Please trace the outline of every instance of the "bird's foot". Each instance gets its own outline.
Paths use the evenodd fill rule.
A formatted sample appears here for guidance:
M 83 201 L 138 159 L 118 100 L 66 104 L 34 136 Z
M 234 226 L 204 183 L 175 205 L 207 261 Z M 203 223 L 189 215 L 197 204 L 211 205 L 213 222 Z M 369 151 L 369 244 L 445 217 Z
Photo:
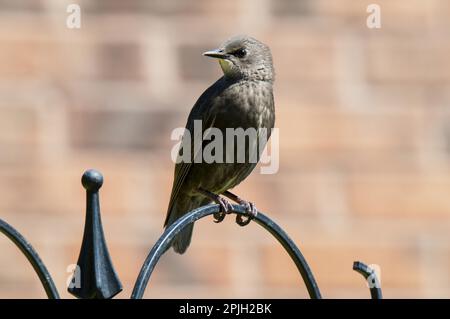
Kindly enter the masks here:
M 213 214 L 215 220 L 214 221 L 215 223 L 219 223 L 223 221 L 225 219 L 226 215 L 231 213 L 233 209 L 232 204 L 226 199 L 214 193 L 201 188 L 197 189 L 201 194 L 215 202 L 220 207 L 219 212 Z
M 240 204 L 244 206 L 245 206 L 247 214 L 246 218 L 241 215 L 237 215 L 236 218 L 236 223 L 241 226 L 245 226 L 249 224 L 253 218 L 254 219 L 257 215 L 257 210 L 255 205 L 251 202 L 246 202 L 246 201 Z
M 232 209 L 232 204 L 226 199 L 222 197 L 218 196 L 218 198 L 217 202 L 220 206 L 220 211 L 217 213 L 216 213 L 213 215 L 215 220 L 214 221 L 215 223 L 219 223 L 223 221 L 226 216 L 226 215 L 231 213 L 233 208 Z
M 246 208 L 247 215 L 248 216 L 244 217 L 241 215 L 237 215 L 236 218 L 236 223 L 241 226 L 245 226 L 249 224 L 253 218 L 254 219 L 257 215 L 257 211 L 258 213 L 256 206 L 251 202 L 243 200 L 243 199 L 236 195 L 228 191 L 227 191 L 222 194 Z

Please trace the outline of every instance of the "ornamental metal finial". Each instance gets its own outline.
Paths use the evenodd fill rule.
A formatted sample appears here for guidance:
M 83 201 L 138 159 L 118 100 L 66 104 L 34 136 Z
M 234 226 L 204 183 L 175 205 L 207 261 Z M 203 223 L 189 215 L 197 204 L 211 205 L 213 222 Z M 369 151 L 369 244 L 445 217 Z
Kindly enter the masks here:
M 104 236 L 100 213 L 99 196 L 99 190 L 103 183 L 103 177 L 101 173 L 95 170 L 91 169 L 85 172 L 82 177 L 82 184 L 86 191 L 86 215 L 84 232 L 82 244 L 76 268 L 71 282 L 68 288 L 68 292 L 79 298 L 88 299 L 108 299 L 113 297 L 117 294 L 122 291 L 122 285 L 114 269 L 108 250 Z

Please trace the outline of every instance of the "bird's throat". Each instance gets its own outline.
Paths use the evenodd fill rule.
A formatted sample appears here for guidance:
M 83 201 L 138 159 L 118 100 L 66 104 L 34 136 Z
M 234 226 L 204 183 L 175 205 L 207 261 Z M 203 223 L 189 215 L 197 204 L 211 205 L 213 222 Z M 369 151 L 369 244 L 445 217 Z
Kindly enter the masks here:
M 232 67 L 233 63 L 231 61 L 223 59 L 218 59 L 220 65 L 222 69 L 224 74 L 227 75 L 231 75 L 233 72 Z

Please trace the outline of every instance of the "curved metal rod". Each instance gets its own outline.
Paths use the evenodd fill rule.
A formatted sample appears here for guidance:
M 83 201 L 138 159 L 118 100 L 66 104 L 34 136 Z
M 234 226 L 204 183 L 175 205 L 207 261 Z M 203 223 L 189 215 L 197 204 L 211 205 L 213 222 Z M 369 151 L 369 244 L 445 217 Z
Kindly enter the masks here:
M 134 287 L 131 297 L 133 299 L 141 299 L 143 295 L 151 275 L 160 258 L 169 248 L 174 237 L 188 225 L 206 216 L 219 212 L 219 205 L 207 205 L 194 210 L 180 218 L 173 224 L 167 228 L 150 251 L 142 267 Z M 282 245 L 295 263 L 304 281 L 310 297 L 314 299 L 320 299 L 321 295 L 318 286 L 310 269 L 305 259 L 296 245 L 282 229 L 269 218 L 262 213 L 258 212 L 257 216 L 253 220 L 272 234 Z M 233 205 L 233 213 L 241 215 L 247 215 L 246 211 L 244 207 L 239 205 Z
M 42 284 L 49 299 L 60 299 L 59 294 L 51 277 L 47 269 L 37 253 L 28 241 L 15 229 L 7 223 L 0 219 L 0 232 L 6 235 L 21 251 L 26 257 L 33 267 L 37 274 Z
M 364 262 L 355 261 L 353 265 L 353 270 L 354 270 L 362 275 L 366 280 L 369 286 L 372 300 L 373 299 L 382 299 L 382 294 L 381 285 L 378 278 L 376 273 L 375 270 L 363 263 Z

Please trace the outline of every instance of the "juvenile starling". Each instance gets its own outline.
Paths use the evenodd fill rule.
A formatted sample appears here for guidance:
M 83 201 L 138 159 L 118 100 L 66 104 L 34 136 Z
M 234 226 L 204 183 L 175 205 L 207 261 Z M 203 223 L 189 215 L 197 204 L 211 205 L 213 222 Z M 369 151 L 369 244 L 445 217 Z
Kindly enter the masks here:
M 224 75 L 203 93 L 192 108 L 187 121 L 186 128 L 190 133 L 192 147 L 194 136 L 194 120 L 201 120 L 203 133 L 207 128 L 218 128 L 224 137 L 223 142 L 224 150 L 232 141 L 226 138 L 226 128 L 259 129 L 264 128 L 268 131 L 263 147 L 270 136 L 271 130 L 274 126 L 275 116 L 273 92 L 274 72 L 271 53 L 269 47 L 253 38 L 245 36 L 237 36 L 228 40 L 217 49 L 203 53 L 204 56 L 218 59 Z M 207 163 L 203 161 L 198 163 L 193 160 L 199 153 L 191 154 L 191 161 L 182 161 L 176 164 L 175 169 L 173 186 L 164 226 L 170 225 L 187 212 L 213 201 L 219 204 L 221 213 L 215 216 L 216 222 L 220 222 L 230 210 L 231 205 L 221 194 L 246 207 L 249 217 L 245 222 L 239 214 L 236 219 L 237 223 L 245 226 L 256 213 L 256 207 L 252 204 L 227 191 L 237 185 L 247 177 L 255 167 L 263 149 L 257 150 L 257 161 L 249 161 L 250 141 L 245 147 L 245 162 L 229 161 Z M 178 234 L 172 245 L 175 251 L 181 254 L 185 252 L 189 245 L 191 240 L 193 224 Z M 205 140 L 201 146 L 200 152 L 209 144 Z

